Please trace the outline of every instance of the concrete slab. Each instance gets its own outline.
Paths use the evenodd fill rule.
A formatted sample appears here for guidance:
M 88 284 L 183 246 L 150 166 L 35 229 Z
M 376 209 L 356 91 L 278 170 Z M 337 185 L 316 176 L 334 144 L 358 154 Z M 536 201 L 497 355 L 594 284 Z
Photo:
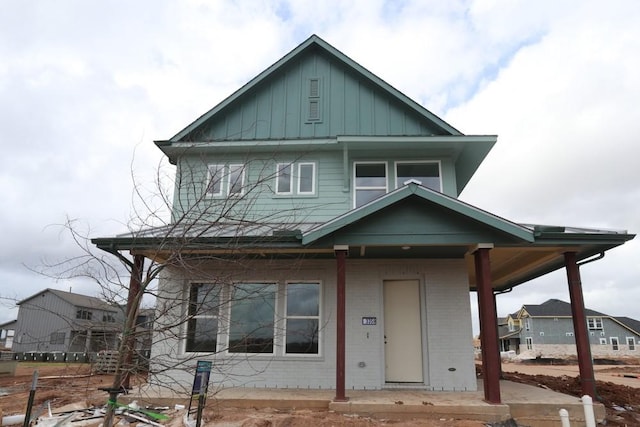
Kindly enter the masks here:
M 493 405 L 483 401 L 483 391 L 467 392 L 439 392 L 411 389 L 373 390 L 351 390 L 346 393 L 349 399 L 347 402 L 334 402 L 335 391 L 330 390 L 244 388 L 224 389 L 210 392 L 207 405 L 215 404 L 221 407 L 252 408 L 272 408 L 282 410 L 331 410 L 338 413 L 351 414 L 388 419 L 410 419 L 415 418 L 434 419 L 447 418 L 477 420 L 488 422 L 497 422 L 513 418 L 521 424 L 536 427 L 559 426 L 559 409 L 566 409 L 569 413 L 572 424 L 579 425 L 584 424 L 584 412 L 580 399 L 543 388 L 507 381 L 501 381 L 502 405 Z M 122 401 L 138 400 L 140 404 L 172 405 L 176 403 L 188 404 L 188 396 L 165 391 L 144 389 L 122 397 Z M 603 420 L 605 416 L 604 406 L 598 403 L 594 405 L 596 420 Z M 479 380 L 478 391 L 483 389 L 481 380 Z

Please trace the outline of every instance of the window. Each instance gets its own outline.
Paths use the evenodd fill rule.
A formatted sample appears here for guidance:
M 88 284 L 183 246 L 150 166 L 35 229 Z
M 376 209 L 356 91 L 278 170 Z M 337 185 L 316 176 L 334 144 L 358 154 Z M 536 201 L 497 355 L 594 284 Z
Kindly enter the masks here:
M 617 337 L 612 337 L 611 336 L 610 341 L 612 348 L 612 350 L 617 351 L 619 350 L 619 341 Z
M 396 162 L 396 188 L 403 186 L 405 182 L 411 179 L 414 179 L 420 182 L 422 186 L 441 192 L 440 167 L 439 162 Z
M 236 164 L 232 165 L 229 165 L 228 182 L 228 195 L 242 195 L 244 192 L 244 165 L 240 164 Z
M 88 320 L 92 320 L 92 312 L 87 310 L 82 309 L 78 309 L 76 313 L 76 319 Z
M 308 162 L 302 163 L 283 163 L 277 164 L 276 183 L 276 194 L 283 194 L 281 195 L 293 194 L 295 189 L 298 195 L 311 195 L 315 194 L 315 163 Z
M 634 351 L 635 349 L 635 339 L 632 337 L 627 337 L 626 339 L 628 347 L 628 348 L 630 351 Z
M 533 348 L 533 341 L 532 337 L 525 337 L 526 345 L 527 350 L 532 350 Z
M 211 284 L 200 283 L 191 285 L 189 298 L 186 343 L 186 352 L 215 352 L 217 348 L 218 323 L 220 300 L 220 293 L 221 287 Z
M 298 166 L 298 194 L 303 194 L 308 195 L 315 194 L 315 163 L 299 163 Z
M 233 353 L 274 353 L 274 325 L 276 294 L 277 284 L 246 283 L 234 285 L 231 303 L 228 352 Z
M 64 332 L 52 332 L 50 336 L 50 344 L 55 345 L 64 345 L 65 341 L 66 333 Z
M 276 194 L 292 194 L 292 164 L 277 164 L 276 187 Z
M 530 331 L 531 329 L 531 319 L 529 318 L 525 318 L 525 329 L 526 331 Z
M 208 165 L 208 181 L 207 194 L 211 196 L 222 196 L 222 186 L 224 171 L 224 165 Z
M 574 333 L 572 332 L 567 332 L 564 334 L 568 337 L 573 337 L 574 335 Z
M 357 163 L 354 165 L 355 185 L 355 198 L 354 202 L 356 208 L 361 206 L 387 193 L 387 182 L 386 163 L 382 162 L 380 163 Z
M 318 354 L 319 350 L 319 323 L 320 283 L 288 283 L 286 286 L 286 297 L 285 354 Z
M 602 318 L 596 317 L 592 317 L 594 318 L 588 318 L 587 321 L 588 329 L 593 330 L 602 330 L 603 328 Z
M 600 345 L 606 345 L 607 343 L 607 339 L 605 338 L 599 338 Z
M 108 314 L 103 314 L 102 318 L 102 322 L 116 323 L 114 322 L 116 321 L 114 315 L 110 313 L 106 313 Z
M 222 196 L 225 192 L 226 188 L 226 195 L 240 195 L 244 194 L 244 189 L 245 165 L 241 164 L 231 164 L 227 166 L 218 164 L 213 165 L 208 165 L 208 183 L 206 192 L 209 197 Z

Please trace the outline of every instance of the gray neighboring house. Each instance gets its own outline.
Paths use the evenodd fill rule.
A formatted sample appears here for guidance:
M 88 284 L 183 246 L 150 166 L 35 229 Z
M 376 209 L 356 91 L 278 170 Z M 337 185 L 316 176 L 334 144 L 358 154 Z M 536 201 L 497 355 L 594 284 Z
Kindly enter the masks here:
M 92 352 L 117 349 L 123 322 L 124 311 L 121 306 L 109 304 L 99 298 L 53 289 L 45 289 L 17 303 L 19 308 L 13 347 L 13 352 Z
M 562 358 L 576 355 L 576 347 L 572 319 L 571 304 L 557 299 L 551 299 L 539 305 L 524 305 L 516 312 L 499 320 L 500 351 L 514 351 L 521 358 Z M 640 321 L 626 317 L 617 317 L 585 308 L 592 358 L 611 358 L 640 357 Z
M 16 326 L 18 320 L 14 320 L 0 324 L 0 349 L 12 349 Z

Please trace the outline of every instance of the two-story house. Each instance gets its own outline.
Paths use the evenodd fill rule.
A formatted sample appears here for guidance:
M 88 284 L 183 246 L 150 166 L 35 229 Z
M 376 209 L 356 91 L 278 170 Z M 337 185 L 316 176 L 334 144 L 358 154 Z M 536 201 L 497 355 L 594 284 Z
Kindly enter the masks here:
M 501 348 L 505 351 L 512 350 L 523 358 L 543 357 L 548 358 L 576 357 L 575 333 L 572 320 L 571 305 L 567 302 L 555 299 L 551 299 L 539 305 L 526 304 L 522 306 L 520 310 L 508 316 L 500 334 Z M 592 357 L 597 358 L 607 358 L 616 359 L 628 357 L 640 358 L 640 322 L 627 317 L 616 317 L 589 309 L 585 309 L 587 327 Z
M 159 387 L 189 387 L 195 359 L 213 360 L 215 386 L 335 389 L 337 401 L 346 400 L 346 390 L 409 387 L 431 390 L 477 390 L 469 292 L 477 291 L 480 309 L 485 395 L 489 402 L 499 402 L 499 359 L 494 292 L 506 290 L 551 271 L 566 267 L 574 279 L 569 286 L 582 298 L 577 263 L 624 243 L 634 236 L 621 232 L 517 224 L 457 199 L 496 141 L 494 135 L 465 135 L 315 35 L 311 37 L 170 139 L 155 142 L 176 168 L 172 217 L 169 225 L 91 241 L 104 251 L 133 254 L 135 262 L 131 282 L 141 282 L 143 260 L 165 267 L 159 283 L 155 338 L 152 349 L 152 368 Z
M 119 341 L 123 322 L 123 309 L 119 306 L 110 304 L 98 298 L 54 289 L 45 289 L 17 303 L 19 308 L 15 330 L 14 340 L 12 348 L 14 352 L 93 352 L 116 349 Z

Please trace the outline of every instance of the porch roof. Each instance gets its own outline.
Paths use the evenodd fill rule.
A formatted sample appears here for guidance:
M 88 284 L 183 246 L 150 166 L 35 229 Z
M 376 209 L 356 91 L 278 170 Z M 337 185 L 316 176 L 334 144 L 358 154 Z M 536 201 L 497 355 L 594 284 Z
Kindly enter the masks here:
M 91 239 L 97 247 L 108 252 L 128 250 L 133 254 L 139 254 L 161 263 L 170 262 L 175 254 L 200 258 L 249 256 L 286 258 L 310 256 L 316 258 L 333 257 L 335 245 L 349 247 L 349 259 L 394 259 L 455 258 L 466 260 L 471 291 L 476 289 L 475 270 L 472 252 L 480 244 L 494 246 L 490 252 L 493 289 L 498 291 L 508 289 L 535 278 L 564 267 L 564 252 L 575 252 L 578 261 L 604 255 L 606 251 L 632 239 L 635 235 L 621 231 L 515 223 L 412 182 L 395 191 L 323 224 L 311 223 L 284 224 L 229 222 L 224 223 L 172 224 L 108 238 Z

